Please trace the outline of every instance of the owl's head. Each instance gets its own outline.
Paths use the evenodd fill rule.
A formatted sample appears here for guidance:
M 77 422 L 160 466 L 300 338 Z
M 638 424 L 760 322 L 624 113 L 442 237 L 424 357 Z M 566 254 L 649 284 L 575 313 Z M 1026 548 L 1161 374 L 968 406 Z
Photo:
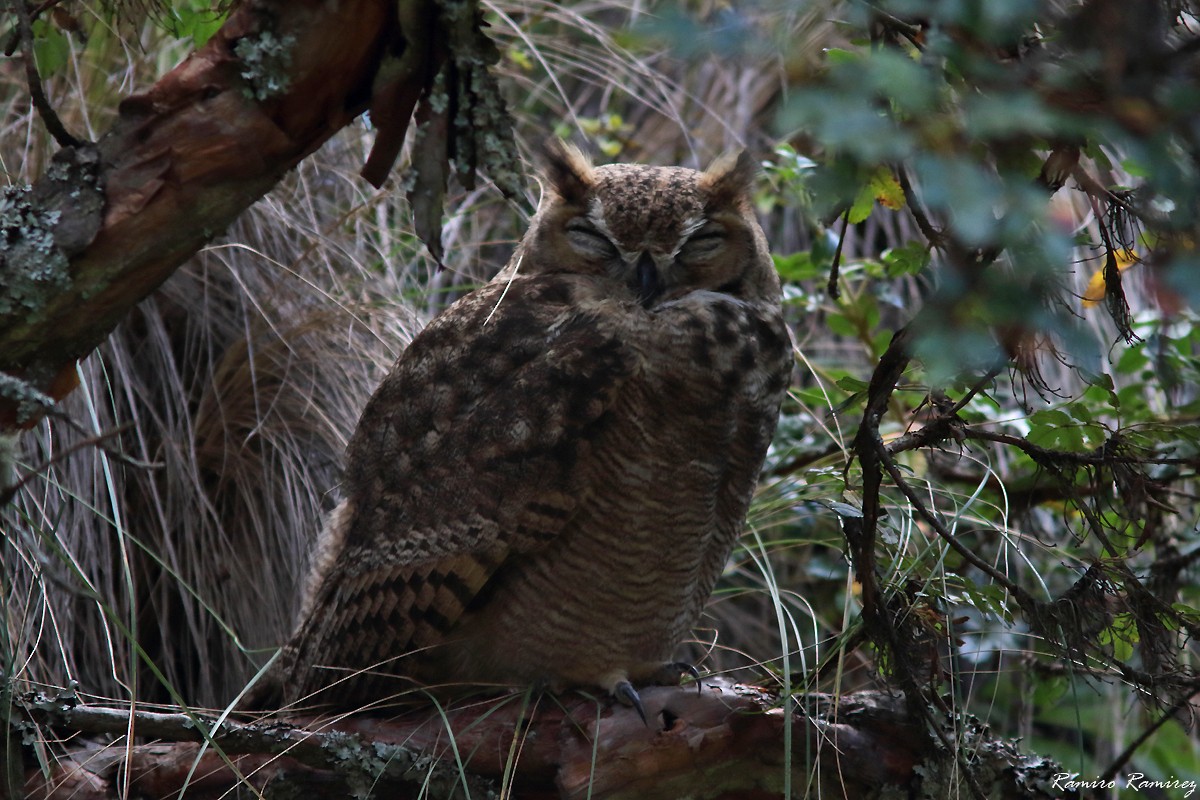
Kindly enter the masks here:
M 777 300 L 781 288 L 762 232 L 754 215 L 749 191 L 758 167 L 747 153 L 720 159 L 706 170 L 621 164 L 593 167 L 579 151 L 554 139 L 547 143 L 543 157 L 544 190 L 542 202 L 521 247 L 520 273 L 562 272 L 608 276 L 631 291 L 647 309 L 700 289 L 722 293 L 749 300 Z

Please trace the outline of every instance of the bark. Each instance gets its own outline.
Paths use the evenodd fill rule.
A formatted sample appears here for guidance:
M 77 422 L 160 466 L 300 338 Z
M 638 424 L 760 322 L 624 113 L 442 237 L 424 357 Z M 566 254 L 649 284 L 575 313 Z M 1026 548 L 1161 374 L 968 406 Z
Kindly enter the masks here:
M 438 67 L 432 57 L 388 72 L 385 97 L 373 92 L 380 65 L 398 63 L 406 45 L 396 14 L 400 7 L 410 24 L 438 25 L 433 3 L 378 0 L 249 0 L 239 5 L 213 39 L 150 88 L 121 102 L 117 121 L 100 141 L 62 149 L 27 198 L 31 208 L 0 237 L 0 272 L 6 285 L 0 315 L 0 431 L 32 423 L 74 387 L 75 363 L 98 345 L 133 306 L 160 285 L 183 261 L 216 236 L 289 170 L 370 105 L 389 121 L 376 146 L 394 158 L 396 136 L 403 139 L 405 113 L 386 114 L 390 99 L 403 106 L 422 92 Z M 431 31 L 409 31 L 408 40 L 434 35 Z M 386 174 L 376 158 L 373 171 Z
M 600 800 L 775 798 L 784 797 L 788 719 L 777 697 L 751 687 L 706 678 L 699 693 L 694 686 L 646 688 L 642 694 L 650 724 L 644 724 L 634 710 L 569 694 L 524 704 L 521 697 L 479 701 L 445 712 L 418 708 L 395 718 L 293 719 L 288 722 L 222 723 L 202 752 L 200 731 L 213 725 L 184 715 L 137 712 L 132 724 L 137 736 L 167 740 L 125 748 L 122 743 L 73 753 L 50 772 L 30 771 L 25 782 L 28 797 L 113 798 L 126 778 L 137 795 L 150 798 L 176 797 L 186 784 L 190 800 L 222 797 L 239 785 L 303 796 L 461 797 L 465 785 L 476 798 L 501 787 L 520 798 L 594 798 Z M 939 764 L 950 763 L 930 745 L 922 723 L 913 721 L 901 696 L 876 691 L 843 696 L 809 695 L 799 697 L 790 721 L 791 789 L 795 796 L 870 798 L 925 792 L 922 796 L 954 795 L 953 779 L 940 777 Z M 1034 786 L 1046 786 L 1057 767 L 1046 761 L 1025 758 L 969 720 L 955 720 L 962 744 L 994 797 L 1043 797 Z M 17 714 L 46 730 L 122 736 L 131 724 L 128 711 L 43 701 L 24 702 Z

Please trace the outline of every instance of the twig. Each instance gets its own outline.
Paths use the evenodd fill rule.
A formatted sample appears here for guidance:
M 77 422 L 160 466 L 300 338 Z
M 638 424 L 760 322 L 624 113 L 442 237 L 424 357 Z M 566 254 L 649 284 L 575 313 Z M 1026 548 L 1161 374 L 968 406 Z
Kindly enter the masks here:
M 1030 456 L 1038 464 L 1064 462 L 1081 465 L 1130 464 L 1182 465 L 1200 468 L 1200 457 L 1182 458 L 1176 457 L 1126 456 L 1103 452 L 1103 447 L 1087 452 L 1074 452 L 1048 449 L 1035 444 L 1022 437 L 1009 434 L 998 433 L 974 428 L 964 428 L 966 438 L 993 442 L 1013 446 Z
M 905 434 L 887 445 L 887 451 L 893 455 L 897 453 L 920 448 L 945 439 L 951 425 L 955 423 L 957 415 L 970 401 L 977 394 L 1002 371 L 1003 367 L 997 366 L 988 371 L 963 397 L 947 410 L 938 413 L 931 422 L 915 432 Z M 960 433 L 963 426 L 959 420 Z
M 369 785 L 376 780 L 423 784 L 430 778 L 421 767 L 420 754 L 402 745 L 370 740 L 361 735 L 339 731 L 315 732 L 282 723 L 247 724 L 226 720 L 214 726 L 214 720 L 194 713 L 170 713 L 76 705 L 74 695 L 56 699 L 37 694 L 20 699 L 15 707 L 37 724 L 59 726 L 83 733 L 124 736 L 131 727 L 137 736 L 175 741 L 202 742 L 211 737 L 212 744 L 230 753 L 285 755 L 307 766 L 337 772 L 353 784 L 364 777 Z M 443 788 L 453 786 L 461 779 L 452 769 L 440 768 L 446 773 Z
M 862 421 L 852 447 L 862 466 L 863 484 L 863 517 L 859 519 L 846 519 L 843 524 L 846 537 L 851 547 L 853 566 L 859 576 L 865 614 L 880 614 L 881 596 L 876 578 L 874 545 L 879 515 L 879 496 L 881 474 L 877 460 L 877 443 L 881 444 L 878 429 L 893 392 L 911 358 L 910 345 L 913 336 L 911 326 L 906 326 L 895 333 L 874 371 L 868 389 Z M 851 466 L 848 460 L 846 470 Z
M 105 441 L 132 429 L 134 423 L 126 423 L 120 426 L 76 442 L 30 470 L 27 474 L 10 486 L 0 488 L 0 507 L 7 505 L 23 487 L 51 466 L 80 450 L 93 446 L 122 463 L 142 469 L 153 469 L 158 465 L 140 461 L 106 446 Z M 67 417 L 62 415 L 77 431 L 82 429 Z
M 904 37 L 917 51 L 923 51 L 925 48 L 921 38 L 924 32 L 919 24 L 911 23 L 884 11 L 877 6 L 873 6 L 872 11 L 881 22 L 883 26 Z
M 5 57 L 11 57 L 21 42 L 21 34 L 19 29 L 13 29 L 4 50 Z M 43 0 L 45 1 L 31 12 L 30 17 L 31 23 L 38 18 L 41 14 L 59 4 L 60 0 Z
M 936 228 L 919 204 L 919 200 L 913 187 L 906 168 L 899 165 L 896 169 L 899 182 L 905 197 L 905 203 L 918 227 L 930 245 L 935 248 L 942 249 L 945 243 L 945 238 L 942 232 Z
M 848 227 L 850 214 L 852 207 L 848 207 L 844 213 L 842 229 L 833 257 L 827 287 L 827 293 L 830 298 L 836 300 L 840 297 L 840 291 L 838 286 L 841 257 Z
M 10 5 L 17 18 L 18 29 L 22 44 L 21 49 L 32 102 L 48 131 L 61 148 L 76 147 L 83 144 L 83 140 L 77 138 L 68 131 L 50 104 L 45 94 L 37 68 L 33 42 L 32 21 L 24 0 L 11 0 Z
M 780 464 L 770 471 L 770 475 L 774 477 L 781 477 L 795 473 L 814 463 L 821 461 L 831 456 L 843 453 L 843 446 L 838 441 L 831 441 L 822 447 L 804 451 L 787 461 Z

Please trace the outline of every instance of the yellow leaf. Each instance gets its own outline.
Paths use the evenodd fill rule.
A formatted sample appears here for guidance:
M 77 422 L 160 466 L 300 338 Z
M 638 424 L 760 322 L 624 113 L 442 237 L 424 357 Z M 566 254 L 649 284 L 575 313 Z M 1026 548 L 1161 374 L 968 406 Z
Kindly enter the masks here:
M 859 190 L 848 213 L 848 223 L 857 224 L 865 220 L 870 214 L 876 201 L 889 210 L 898 210 L 906 206 L 903 190 L 893 172 L 887 166 L 880 166 L 872 173 L 867 183 Z
M 891 210 L 899 210 L 905 207 L 905 199 L 903 190 L 892 170 L 882 167 L 872 176 L 871 187 L 875 194 L 875 199 L 882 205 Z
M 1104 300 L 1107 289 L 1104 275 L 1105 267 L 1101 266 L 1092 275 L 1082 297 L 1082 307 L 1087 308 L 1094 307 Z M 1140 262 L 1140 258 L 1135 251 L 1124 249 L 1113 252 L 1119 272 L 1123 272 L 1133 265 Z

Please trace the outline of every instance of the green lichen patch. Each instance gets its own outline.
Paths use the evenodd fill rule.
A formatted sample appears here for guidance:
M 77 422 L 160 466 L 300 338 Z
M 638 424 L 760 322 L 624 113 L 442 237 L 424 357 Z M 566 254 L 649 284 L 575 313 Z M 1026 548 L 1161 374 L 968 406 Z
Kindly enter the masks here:
M 507 197 L 516 197 L 524 186 L 520 167 L 521 162 L 512 133 L 513 123 L 497 79 L 490 67 L 499 60 L 499 51 L 484 31 L 479 3 L 474 0 L 439 0 L 438 7 L 447 36 L 455 83 L 446 90 L 455 97 L 453 125 L 455 171 L 464 187 L 473 188 L 476 171 L 482 169 Z M 432 92 L 428 100 L 435 111 L 441 112 L 434 104 L 439 98 Z
M 289 69 L 292 63 L 292 52 L 297 40 L 291 35 L 278 36 L 270 31 L 263 31 L 255 36 L 248 36 L 238 40 L 234 47 L 234 52 L 242 61 L 241 76 L 248 84 L 243 91 L 247 97 L 263 101 L 286 91 L 290 83 Z
M 16 404 L 17 408 L 17 424 L 23 424 L 42 415 L 53 409 L 55 404 L 53 399 L 36 389 L 33 385 L 6 373 L 0 372 L 0 398 Z M 4 471 L 0 469 L 0 488 L 3 488 Z
M 54 229 L 61 219 L 61 211 L 40 209 L 30 200 L 31 186 L 5 186 L 0 193 L 0 288 L 0 317 L 21 313 L 35 313 L 45 307 L 49 297 L 70 285 L 68 257 L 55 245 Z
M 941 746 L 926 761 L 913 768 L 920 780 L 918 797 L 929 800 L 964 795 L 964 766 L 968 770 L 972 783 L 988 797 L 1033 797 L 1054 796 L 1054 779 L 1066 774 L 1061 766 L 1049 758 L 1021 753 L 1016 742 L 994 736 L 989 727 L 970 715 L 962 715 L 951 719 L 943 719 L 940 724 L 942 736 L 933 735 L 932 740 L 936 745 L 944 739 L 951 742 L 955 752 L 949 752 Z M 914 796 L 910 790 L 905 796 Z

